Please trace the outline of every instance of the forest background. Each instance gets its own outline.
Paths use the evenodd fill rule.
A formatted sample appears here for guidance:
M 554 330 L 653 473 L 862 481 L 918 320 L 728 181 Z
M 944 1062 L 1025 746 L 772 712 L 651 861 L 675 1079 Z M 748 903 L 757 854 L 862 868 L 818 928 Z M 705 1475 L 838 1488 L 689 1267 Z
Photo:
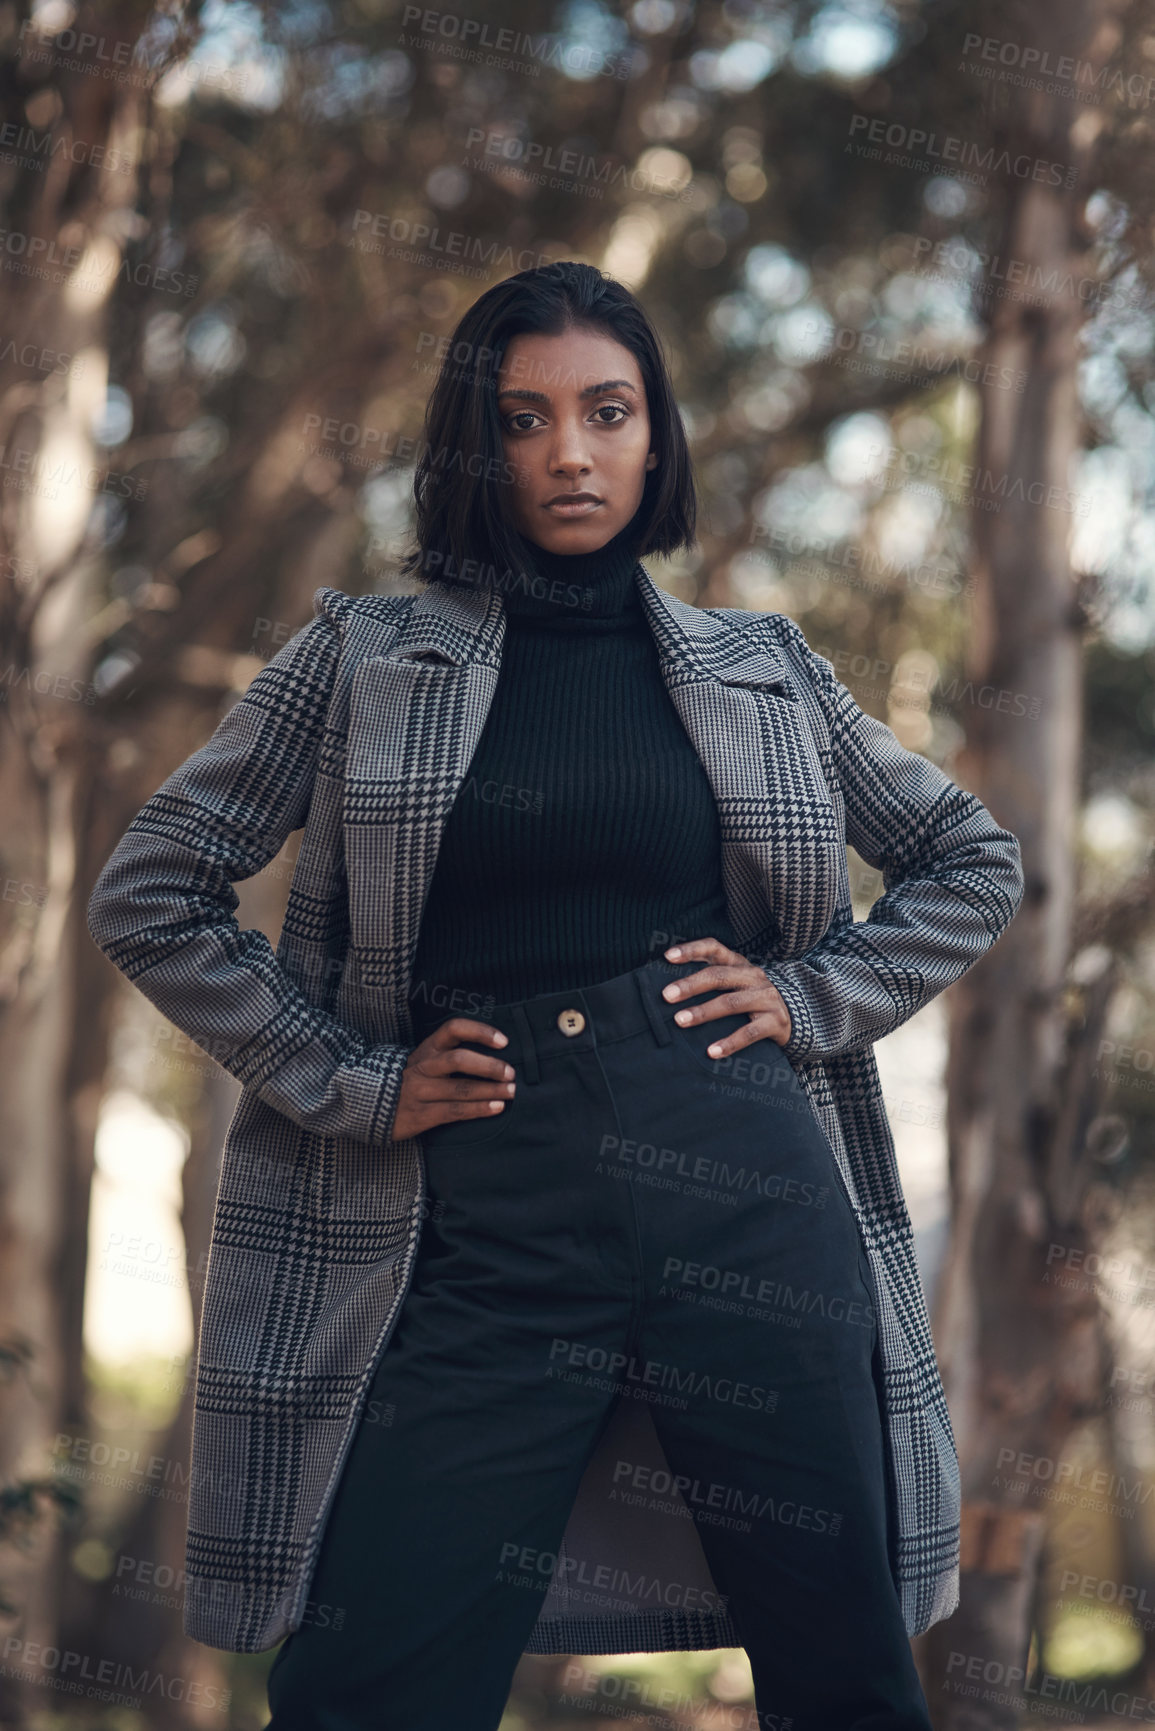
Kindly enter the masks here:
M 450 331 L 485 286 L 541 262 L 583 258 L 634 288 L 662 331 L 692 446 L 704 517 L 693 555 L 649 563 L 661 585 L 690 602 L 787 612 L 865 707 L 981 797 L 1023 844 L 1026 900 L 1003 941 L 967 977 L 877 1049 L 963 1468 L 962 1604 L 914 1645 L 937 1727 L 1012 1726 L 1059 1709 L 1069 1722 L 1155 1725 L 1155 871 L 1155 508 L 1155 11 L 1150 0 L 773 0 L 474 2 L 459 13 L 365 0 L 213 4 L 0 4 L 0 1710 L 3 1727 L 261 1727 L 269 1654 L 227 1655 L 183 1637 L 181 1572 L 195 1333 L 223 1138 L 238 1084 L 127 987 L 89 940 L 83 914 L 97 871 L 137 810 L 309 616 L 316 586 L 396 593 L 424 409 Z M 502 1731 L 619 1724 L 719 1728 L 752 1699 L 742 1653 L 522 1660 Z M 276 937 L 298 839 L 241 890 L 241 920 Z M 67 1653 L 138 1680 L 110 1703 L 70 1692 Z M 859 918 L 883 885 L 851 860 Z

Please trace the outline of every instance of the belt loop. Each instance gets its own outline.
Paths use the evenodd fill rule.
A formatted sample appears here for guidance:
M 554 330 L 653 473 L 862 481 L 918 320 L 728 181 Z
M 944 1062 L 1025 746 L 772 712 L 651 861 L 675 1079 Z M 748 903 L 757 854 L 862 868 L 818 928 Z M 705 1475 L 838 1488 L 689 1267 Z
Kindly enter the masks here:
M 540 1076 L 535 1043 L 528 1017 L 521 1003 L 515 1003 L 510 1008 L 516 1021 L 522 1038 L 523 1060 L 526 1080 L 531 1084 L 538 1084 Z
M 666 1022 L 662 1017 L 656 1003 L 652 999 L 648 984 L 655 977 L 651 974 L 647 974 L 643 982 L 643 970 L 637 970 L 634 975 L 644 1008 L 656 1040 L 659 1045 L 665 1046 L 672 1044 L 672 1035 Z

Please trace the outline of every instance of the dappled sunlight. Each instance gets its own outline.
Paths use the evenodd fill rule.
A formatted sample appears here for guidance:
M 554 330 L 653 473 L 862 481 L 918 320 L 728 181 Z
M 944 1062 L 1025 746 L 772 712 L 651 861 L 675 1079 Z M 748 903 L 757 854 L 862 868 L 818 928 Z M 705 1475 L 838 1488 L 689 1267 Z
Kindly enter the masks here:
M 188 1151 L 188 1132 L 124 1089 L 107 1096 L 98 1129 L 89 1228 L 88 1266 L 85 1299 L 85 1346 L 97 1358 L 109 1364 L 128 1363 L 140 1355 L 173 1356 L 191 1348 L 192 1330 L 186 1250 L 180 1223 L 180 1175 Z

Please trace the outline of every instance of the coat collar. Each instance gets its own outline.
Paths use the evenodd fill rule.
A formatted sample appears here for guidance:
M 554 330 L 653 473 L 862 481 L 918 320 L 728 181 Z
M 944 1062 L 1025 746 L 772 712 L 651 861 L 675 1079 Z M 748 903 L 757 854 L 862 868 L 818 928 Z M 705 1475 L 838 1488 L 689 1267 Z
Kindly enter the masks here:
M 772 688 L 792 700 L 798 694 L 777 647 L 765 632 L 752 642 L 749 624 L 728 621 L 721 613 L 688 604 L 662 590 L 639 561 L 634 572 L 647 618 L 656 641 L 664 675 L 670 684 L 712 680 L 728 685 Z M 420 592 L 388 654 L 390 660 L 407 661 L 432 656 L 458 666 L 480 663 L 499 667 L 506 624 L 505 606 L 498 590 L 474 591 L 433 585 Z M 762 616 L 750 613 L 746 618 L 757 622 Z

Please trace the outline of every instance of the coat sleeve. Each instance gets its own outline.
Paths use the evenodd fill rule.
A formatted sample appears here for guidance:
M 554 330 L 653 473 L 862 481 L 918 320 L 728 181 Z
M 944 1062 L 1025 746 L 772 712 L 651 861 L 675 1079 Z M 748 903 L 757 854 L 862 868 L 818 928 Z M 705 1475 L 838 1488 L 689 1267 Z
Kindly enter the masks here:
M 868 864 L 882 871 L 884 890 L 864 920 L 837 923 L 804 955 L 763 968 L 783 997 L 793 1028 L 783 1050 L 789 1058 L 822 1060 L 869 1045 L 894 1030 L 964 973 L 993 945 L 1016 913 L 1024 892 L 1020 844 L 1012 832 L 998 826 L 980 799 L 956 785 L 928 758 L 904 748 L 888 726 L 865 713 L 837 678 L 830 662 L 810 649 L 800 629 L 791 622 L 791 643 L 803 676 L 813 688 L 829 728 L 833 767 L 845 798 L 847 839 Z
M 203 746 L 170 775 L 133 820 L 96 880 L 87 908 L 88 929 L 99 948 L 166 1017 L 268 1104 L 308 1131 L 348 1136 L 373 1143 L 389 1141 L 409 1047 L 368 1043 L 349 1027 L 307 1001 L 278 960 L 264 933 L 237 925 L 235 883 L 259 872 L 306 819 L 341 637 L 333 621 L 322 612 L 319 591 L 313 618 L 261 669 Z

